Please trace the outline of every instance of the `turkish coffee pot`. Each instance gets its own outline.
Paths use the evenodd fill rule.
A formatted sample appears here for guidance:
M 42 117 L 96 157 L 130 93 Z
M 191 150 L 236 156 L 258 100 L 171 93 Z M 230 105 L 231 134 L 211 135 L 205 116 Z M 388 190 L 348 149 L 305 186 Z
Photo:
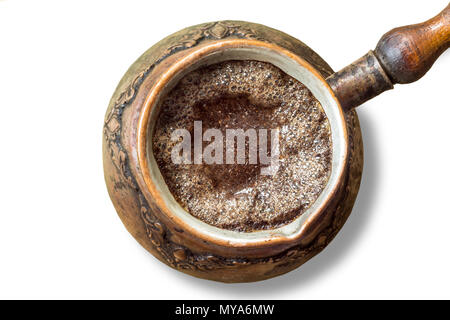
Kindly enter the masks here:
M 411 83 L 422 77 L 430 68 L 434 62 L 450 45 L 450 4 L 438 15 L 423 23 L 393 29 L 384 35 L 373 50 L 340 71 L 334 72 L 322 58 L 302 42 L 280 31 L 258 24 L 240 21 L 219 21 L 192 26 L 170 35 L 147 50 L 126 72 L 113 95 L 106 114 L 103 130 L 103 156 L 105 179 L 110 196 L 119 216 L 127 229 L 144 248 L 168 266 L 196 277 L 225 282 L 246 282 L 262 280 L 286 273 L 298 267 L 325 248 L 341 228 L 350 214 L 358 192 L 363 168 L 363 152 L 361 132 L 355 107 L 400 83 Z M 167 187 L 152 153 L 151 137 L 158 117 L 160 100 L 185 75 L 203 66 L 223 62 L 229 60 L 251 60 L 270 63 L 306 86 L 320 103 L 329 121 L 332 144 L 332 167 L 328 182 L 317 200 L 302 214 L 291 222 L 273 229 L 244 232 L 224 229 L 210 225 L 191 215 L 179 205 Z

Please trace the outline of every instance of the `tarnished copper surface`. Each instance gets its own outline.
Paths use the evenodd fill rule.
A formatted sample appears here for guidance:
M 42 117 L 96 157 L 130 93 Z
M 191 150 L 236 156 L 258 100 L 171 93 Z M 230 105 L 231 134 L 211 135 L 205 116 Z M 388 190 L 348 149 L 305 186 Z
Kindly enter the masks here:
M 332 76 L 332 70 L 318 55 L 300 41 L 281 32 L 261 25 L 239 21 L 222 21 L 203 24 L 184 29 L 162 40 L 147 51 L 132 65 L 119 84 L 112 98 L 106 114 L 103 133 L 103 155 L 105 178 L 110 196 L 119 215 L 128 230 L 140 244 L 160 260 L 173 268 L 197 277 L 226 282 L 246 282 L 267 279 L 287 272 L 299 266 L 318 253 L 331 241 L 343 225 L 352 209 L 360 185 L 363 163 L 363 152 L 360 128 L 356 113 L 353 108 L 384 91 L 392 88 L 392 84 L 413 82 L 424 75 L 434 62 L 450 45 L 450 5 L 439 15 L 421 24 L 394 29 L 383 36 L 375 50 Z M 150 112 L 157 102 L 157 98 L 172 77 L 181 69 L 186 68 L 202 57 L 232 47 L 254 47 L 280 52 L 313 74 L 336 102 L 340 102 L 342 107 L 337 120 L 345 132 L 341 141 L 345 146 L 343 164 L 338 173 L 338 181 L 316 212 L 303 223 L 301 230 L 290 237 L 274 235 L 264 241 L 244 242 L 235 242 L 211 235 L 192 227 L 168 208 L 151 177 L 147 154 L 148 123 Z
M 185 29 L 159 42 L 140 57 L 131 67 L 119 84 L 113 96 L 105 118 L 103 147 L 105 178 L 110 196 L 119 215 L 127 229 L 141 245 L 163 262 L 180 271 L 202 278 L 226 282 L 244 282 L 262 280 L 282 274 L 298 267 L 323 249 L 333 238 L 342 226 L 350 213 L 360 184 L 363 162 L 363 154 L 361 134 L 356 112 L 351 110 L 346 116 L 348 132 L 349 152 L 347 166 L 330 202 L 319 217 L 310 221 L 300 237 L 291 241 L 274 239 L 268 243 L 245 247 L 210 240 L 204 235 L 198 234 L 191 230 L 189 226 L 178 223 L 174 217 L 169 216 L 161 198 L 153 197 L 148 189 L 148 174 L 143 173 L 141 165 L 142 146 L 136 145 L 144 123 L 141 113 L 148 98 L 148 94 L 168 68 L 195 49 L 212 44 L 233 43 L 234 39 L 240 39 L 235 45 L 241 45 L 242 41 L 256 44 L 260 42 L 274 44 L 273 48 L 279 47 L 290 52 L 293 58 L 304 60 L 311 65 L 311 72 L 320 72 L 324 79 L 332 73 L 331 68 L 316 54 L 301 42 L 285 34 L 270 28 L 251 23 L 231 21 L 223 21 L 199 25 Z
M 390 89 L 393 89 L 393 85 L 383 69 L 374 53 L 371 51 L 348 66 L 328 77 L 327 81 L 339 100 L 344 111 L 347 111 L 358 106 L 368 100 L 369 100 L 383 92 Z

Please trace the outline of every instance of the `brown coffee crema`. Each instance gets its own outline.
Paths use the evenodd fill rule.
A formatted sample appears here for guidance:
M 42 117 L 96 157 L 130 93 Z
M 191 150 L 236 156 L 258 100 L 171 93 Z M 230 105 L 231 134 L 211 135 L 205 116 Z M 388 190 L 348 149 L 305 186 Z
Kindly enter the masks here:
M 173 196 L 183 208 L 193 216 L 213 226 L 225 229 L 246 232 L 280 227 L 298 217 L 312 205 L 326 186 L 331 172 L 332 158 L 331 132 L 329 122 L 319 102 L 303 84 L 269 63 L 254 61 L 236 61 L 232 60 L 200 68 L 184 76 L 178 83 L 161 101 L 160 114 L 155 127 L 152 144 L 154 156 L 164 179 Z M 269 144 L 267 148 L 269 157 L 271 152 L 270 130 L 278 129 L 279 146 L 278 169 L 274 175 L 263 175 L 260 170 L 268 165 L 249 163 L 249 139 L 245 143 L 245 164 L 225 164 L 226 144 L 225 138 L 227 129 L 267 129 Z M 174 164 L 171 155 L 172 151 L 181 140 L 171 141 L 172 132 L 177 129 L 188 129 L 192 139 L 192 159 L 194 156 L 194 121 L 202 121 L 203 132 L 210 128 L 219 129 L 223 134 L 223 146 L 224 164 Z M 204 141 L 202 150 L 212 142 Z

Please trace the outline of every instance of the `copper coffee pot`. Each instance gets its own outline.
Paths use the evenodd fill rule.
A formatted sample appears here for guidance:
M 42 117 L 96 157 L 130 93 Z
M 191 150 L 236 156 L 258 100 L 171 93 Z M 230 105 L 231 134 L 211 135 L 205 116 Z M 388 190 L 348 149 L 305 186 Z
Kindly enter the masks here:
M 334 72 L 323 59 L 302 42 L 284 33 L 262 25 L 239 21 L 221 21 L 202 24 L 184 29 L 163 39 L 148 50 L 131 66 L 118 85 L 106 113 L 103 138 L 103 155 L 105 178 L 110 196 L 119 215 L 128 230 L 140 244 L 161 261 L 176 269 L 197 277 L 226 282 L 246 282 L 267 279 L 293 270 L 321 251 L 333 238 L 343 225 L 351 211 L 359 189 L 363 165 L 362 137 L 355 107 L 400 83 L 411 83 L 422 77 L 437 59 L 450 45 L 450 5 L 440 13 L 426 22 L 394 29 L 384 35 L 373 50 L 338 72 Z M 333 145 L 331 174 L 327 185 L 319 197 L 306 212 L 291 222 L 276 229 L 251 232 L 240 232 L 222 229 L 209 225 L 190 215 L 176 202 L 166 186 L 152 153 L 151 135 L 158 115 L 158 101 L 185 74 L 204 65 L 227 60 L 257 60 L 271 63 L 304 84 L 320 102 L 329 120 Z

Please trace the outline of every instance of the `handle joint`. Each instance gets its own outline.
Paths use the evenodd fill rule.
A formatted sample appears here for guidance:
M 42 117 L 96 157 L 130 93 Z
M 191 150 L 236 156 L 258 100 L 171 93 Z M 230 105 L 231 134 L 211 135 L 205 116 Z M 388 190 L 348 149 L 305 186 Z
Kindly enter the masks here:
M 378 59 L 373 51 L 369 51 L 366 55 L 357 60 L 346 67 L 330 76 L 326 80 L 335 93 L 345 113 L 346 112 L 360 105 L 366 101 L 374 97 L 387 90 L 393 89 L 393 85 L 389 77 L 382 67 Z

